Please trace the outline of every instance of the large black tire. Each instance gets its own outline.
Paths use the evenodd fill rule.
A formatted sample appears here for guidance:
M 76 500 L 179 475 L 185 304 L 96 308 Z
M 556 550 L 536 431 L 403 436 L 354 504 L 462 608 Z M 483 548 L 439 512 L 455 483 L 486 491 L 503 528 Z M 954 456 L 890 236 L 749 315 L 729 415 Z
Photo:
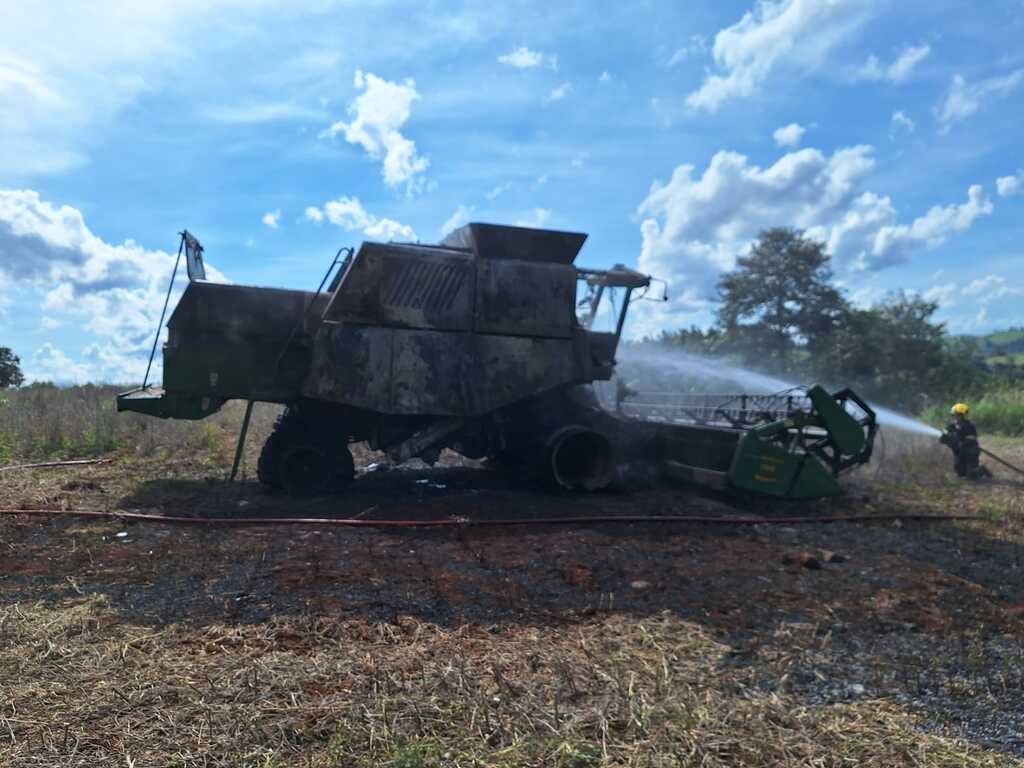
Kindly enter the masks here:
M 289 409 L 278 420 L 273 431 L 262 448 L 257 467 L 257 475 L 260 482 L 271 488 L 283 490 L 294 495 L 310 495 L 343 491 L 354 479 L 354 463 L 351 453 L 341 437 L 336 440 L 317 434 L 304 423 L 298 414 Z

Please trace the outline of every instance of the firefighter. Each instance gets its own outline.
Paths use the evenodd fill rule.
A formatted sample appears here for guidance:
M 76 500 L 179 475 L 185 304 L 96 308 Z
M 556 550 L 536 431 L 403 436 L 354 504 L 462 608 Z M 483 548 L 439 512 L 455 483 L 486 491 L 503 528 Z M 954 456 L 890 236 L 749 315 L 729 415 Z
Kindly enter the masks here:
M 977 431 L 973 423 L 968 419 L 969 407 L 966 403 L 957 403 L 949 410 L 953 420 L 947 425 L 946 432 L 940 437 L 940 441 L 949 447 L 954 455 L 954 468 L 958 476 L 973 479 L 979 479 L 991 476 L 990 470 L 980 464 L 980 447 L 978 443 Z

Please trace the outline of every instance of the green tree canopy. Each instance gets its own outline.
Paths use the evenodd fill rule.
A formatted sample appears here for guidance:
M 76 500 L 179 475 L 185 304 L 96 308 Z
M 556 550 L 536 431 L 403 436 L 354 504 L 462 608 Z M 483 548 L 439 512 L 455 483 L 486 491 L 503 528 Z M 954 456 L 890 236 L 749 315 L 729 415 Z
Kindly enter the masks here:
M 824 244 L 805 237 L 802 231 L 790 228 L 773 228 L 761 232 L 749 255 L 739 257 L 735 270 L 722 277 L 718 284 L 719 299 L 718 321 L 723 331 L 740 348 L 767 350 L 773 354 L 780 365 L 785 367 L 795 345 L 802 342 L 812 353 L 836 327 L 849 307 L 840 292 L 831 285 L 832 274 Z
M 5 347 L 0 347 L 0 388 L 15 387 L 20 386 L 24 381 L 24 377 L 20 368 L 20 358 L 12 353 L 12 349 Z
M 979 348 L 966 341 L 950 342 L 946 336 L 944 324 L 932 319 L 938 304 L 901 292 L 891 294 L 882 302 L 869 309 L 850 309 L 815 361 L 815 371 L 830 372 L 831 381 L 855 384 L 864 396 L 877 401 L 916 411 L 924 407 L 929 398 L 948 397 L 962 399 L 983 384 L 986 372 Z

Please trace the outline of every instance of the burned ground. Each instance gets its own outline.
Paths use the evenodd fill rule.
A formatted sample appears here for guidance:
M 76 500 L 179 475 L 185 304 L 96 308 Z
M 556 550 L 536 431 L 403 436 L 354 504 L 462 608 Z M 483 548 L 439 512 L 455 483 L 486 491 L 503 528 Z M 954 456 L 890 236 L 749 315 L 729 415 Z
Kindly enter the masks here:
M 344 529 L 320 525 L 261 527 L 180 526 L 71 518 L 0 517 L 0 760 L 15 766 L 91 765 L 106 759 L 134 765 L 742 765 L 1024 765 L 1024 516 L 1020 487 L 1003 474 L 983 487 L 950 480 L 942 455 L 890 445 L 890 456 L 852 482 L 846 498 L 804 505 L 704 496 L 673 487 L 594 495 L 553 495 L 507 475 L 470 466 L 365 473 L 345 497 L 295 501 L 265 493 L 254 482 L 224 483 L 224 454 L 200 462 L 121 455 L 104 465 L 0 474 L 6 506 L 129 510 L 182 515 L 467 519 L 630 514 L 765 517 L 913 512 L 982 514 L 980 521 L 846 523 L 723 527 L 679 523 L 390 530 Z M 996 451 L 1020 459 L 1023 446 L 1005 442 Z

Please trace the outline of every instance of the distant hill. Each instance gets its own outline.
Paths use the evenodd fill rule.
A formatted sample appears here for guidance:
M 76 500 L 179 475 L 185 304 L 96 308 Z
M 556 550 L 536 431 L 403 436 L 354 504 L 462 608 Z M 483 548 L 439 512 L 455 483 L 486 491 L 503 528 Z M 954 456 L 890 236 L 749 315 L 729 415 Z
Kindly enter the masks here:
M 1024 352 L 1024 327 L 1015 327 L 1008 329 L 994 332 L 989 334 L 963 337 L 975 341 L 985 356 L 989 358 L 994 357 L 1013 357 Z

